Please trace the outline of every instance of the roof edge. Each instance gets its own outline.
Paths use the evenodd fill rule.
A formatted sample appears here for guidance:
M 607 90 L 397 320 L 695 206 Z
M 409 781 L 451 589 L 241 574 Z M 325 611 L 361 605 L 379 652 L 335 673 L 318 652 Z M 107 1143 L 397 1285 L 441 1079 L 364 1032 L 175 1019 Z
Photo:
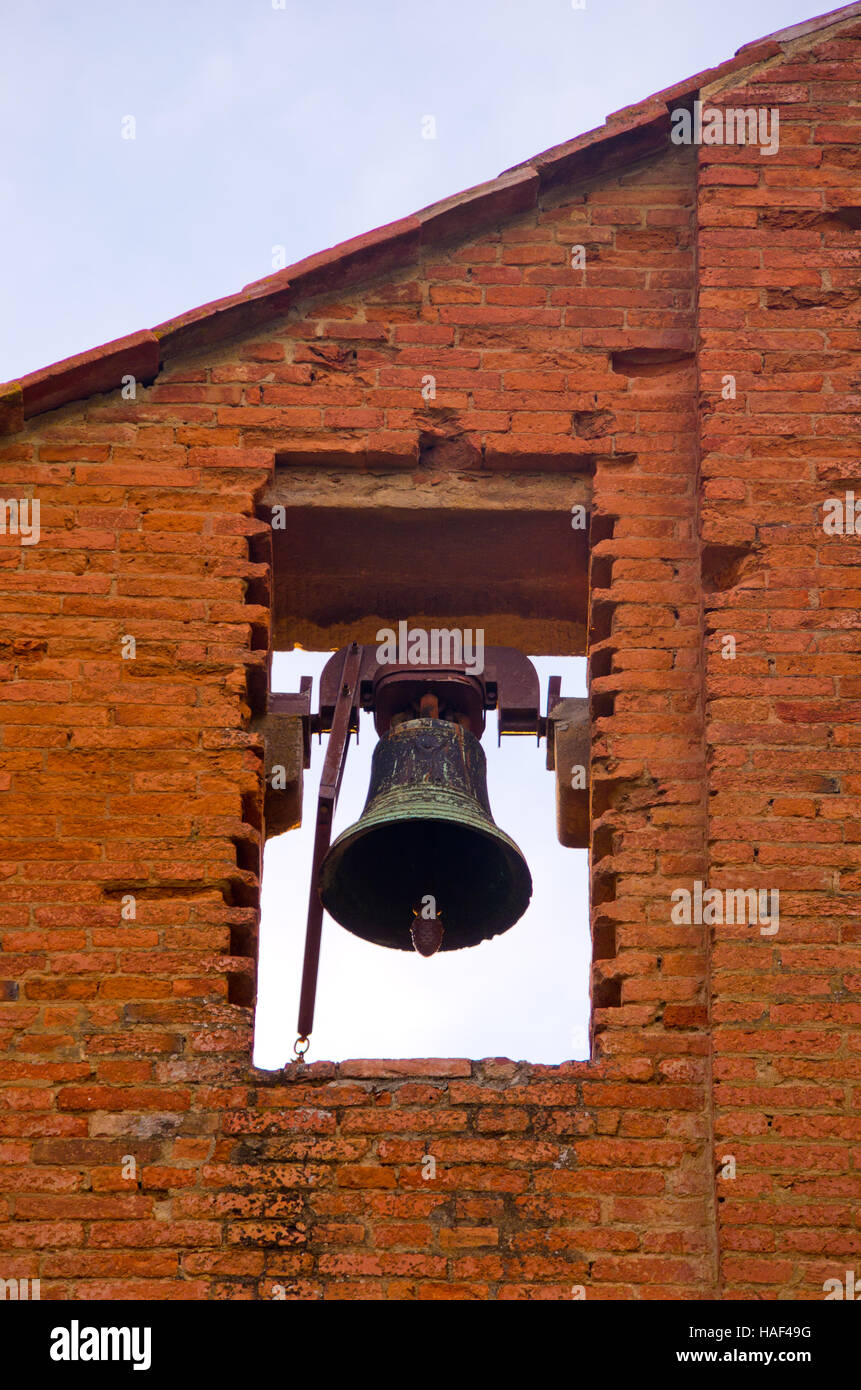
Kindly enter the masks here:
M 217 299 L 155 326 L 77 354 L 0 386 L 0 434 L 18 431 L 30 417 L 120 386 L 126 375 L 145 385 L 152 382 L 165 362 L 210 340 L 213 327 L 226 338 L 254 328 L 286 309 L 301 295 L 323 292 L 411 262 L 425 246 L 478 232 L 489 223 L 536 207 L 541 189 L 567 178 L 583 179 L 644 157 L 662 146 L 670 124 L 670 102 L 688 99 L 727 77 L 771 61 L 798 40 L 861 16 L 861 0 L 741 46 L 732 58 L 608 116 L 604 124 L 507 169 L 497 177 L 439 201 L 411 215 L 335 245 L 243 287 L 240 292 Z
M 745 53 L 759 43 L 774 40 L 783 45 L 793 42 L 797 39 L 852 18 L 861 16 L 861 2 L 855 0 L 855 2 L 780 30 L 743 46 L 736 51 L 736 56 Z
M 160 367 L 158 339 L 152 330 L 142 330 L 65 359 L 0 386 L 0 400 L 18 396 L 23 419 L 52 410 L 63 404 L 98 393 L 113 390 L 122 385 L 125 377 L 133 378 L 136 383 L 147 385 L 155 379 Z

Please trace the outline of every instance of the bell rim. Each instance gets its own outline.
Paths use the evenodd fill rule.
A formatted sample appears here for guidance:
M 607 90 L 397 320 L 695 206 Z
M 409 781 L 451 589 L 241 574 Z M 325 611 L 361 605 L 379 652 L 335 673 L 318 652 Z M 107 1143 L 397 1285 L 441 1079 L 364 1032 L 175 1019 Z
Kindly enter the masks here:
M 500 919 L 500 924 L 483 938 L 489 941 L 507 932 L 521 920 L 531 902 L 534 886 L 528 862 L 516 842 L 490 819 L 472 817 L 465 823 L 463 816 L 455 814 L 454 799 L 449 795 L 446 807 L 438 808 L 439 814 L 409 815 L 401 801 L 396 809 L 402 813 L 374 819 L 374 812 L 349 826 L 333 841 L 320 867 L 317 888 L 324 907 L 337 924 L 360 939 L 395 949 L 411 950 L 407 943 L 401 946 L 365 933 L 341 920 L 326 900 L 328 890 L 335 888 L 335 877 L 344 855 L 374 830 L 384 829 L 396 823 L 446 823 L 465 828 L 498 846 L 504 853 L 510 876 L 514 896 L 510 920 Z M 443 942 L 442 951 L 468 948 L 465 942 L 461 947 Z M 422 800 L 423 807 L 427 809 L 427 795 Z

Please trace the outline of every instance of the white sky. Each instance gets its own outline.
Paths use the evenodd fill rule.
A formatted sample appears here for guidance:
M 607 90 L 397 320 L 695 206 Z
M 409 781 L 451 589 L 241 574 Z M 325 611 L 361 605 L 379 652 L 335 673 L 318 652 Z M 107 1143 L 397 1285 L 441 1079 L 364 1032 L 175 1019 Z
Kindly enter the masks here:
M 5 0 L 0 98 L 0 382 L 168 318 L 272 273 L 274 247 L 289 262 L 422 208 L 601 123 L 608 113 L 728 58 L 739 45 L 810 17 L 815 0 L 586 0 L 585 10 L 561 0 L 286 0 L 281 10 L 270 0 L 18 0 Z M 479 948 L 424 961 L 367 946 L 327 922 L 312 1056 L 509 1055 L 544 1062 L 585 1055 L 582 1032 L 587 1011 L 584 855 L 555 844 L 552 778 L 531 741 L 507 739 L 498 757 L 492 727 L 485 736 L 494 816 L 525 850 L 537 880 L 535 908 L 513 931 Z M 281 1065 L 292 1048 L 308 875 L 296 832 L 270 844 L 267 854 L 257 1059 L 264 1067 Z M 339 826 L 356 818 L 364 800 L 372 735 L 369 724 L 360 750 L 352 749 Z M 304 655 L 276 660 L 278 687 L 290 689 L 320 665 Z M 564 675 L 565 694 L 583 692 L 577 663 L 541 662 Z M 312 822 L 321 751 L 306 783 L 307 821 Z M 434 116 L 436 139 L 422 139 L 422 120 Z M 121 138 L 126 116 L 135 119 L 135 140 Z

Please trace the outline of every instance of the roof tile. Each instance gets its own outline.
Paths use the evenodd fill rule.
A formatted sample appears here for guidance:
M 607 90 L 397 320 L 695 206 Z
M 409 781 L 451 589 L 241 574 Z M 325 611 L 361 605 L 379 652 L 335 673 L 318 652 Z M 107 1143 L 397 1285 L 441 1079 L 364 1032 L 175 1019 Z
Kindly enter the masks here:
M 125 375 L 132 375 L 140 384 L 149 384 L 159 371 L 159 342 L 151 330 L 143 330 L 71 357 L 22 377 L 23 413 L 25 418 L 53 409 L 70 401 L 119 388 Z

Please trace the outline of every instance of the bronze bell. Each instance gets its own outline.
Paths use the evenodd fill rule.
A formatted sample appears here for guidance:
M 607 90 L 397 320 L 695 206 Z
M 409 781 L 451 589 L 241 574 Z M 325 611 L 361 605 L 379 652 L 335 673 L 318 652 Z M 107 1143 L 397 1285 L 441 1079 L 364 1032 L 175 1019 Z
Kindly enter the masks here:
M 461 724 L 435 718 L 414 718 L 390 727 L 380 738 L 373 754 L 369 793 L 361 818 L 334 841 L 321 865 L 318 890 L 324 907 L 344 928 L 376 945 L 431 954 L 440 938 L 443 952 L 476 945 L 511 928 L 525 912 L 533 888 L 529 869 L 519 847 L 493 822 L 486 787 L 486 757 L 478 738 Z M 438 928 L 422 928 L 421 921 L 432 909 Z M 426 949 L 419 943 L 431 939 Z

